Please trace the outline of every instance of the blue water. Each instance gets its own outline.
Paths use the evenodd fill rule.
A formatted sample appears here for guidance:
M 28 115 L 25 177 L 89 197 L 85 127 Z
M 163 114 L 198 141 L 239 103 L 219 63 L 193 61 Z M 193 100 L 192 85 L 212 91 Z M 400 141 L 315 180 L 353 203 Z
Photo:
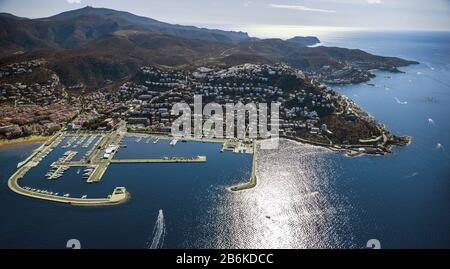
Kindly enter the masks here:
M 248 178 L 251 160 L 248 155 L 219 152 L 220 145 L 207 143 L 178 143 L 175 148 L 168 146 L 166 141 L 156 144 L 146 144 L 144 139 L 138 144 L 131 138 L 126 138 L 128 147 L 119 151 L 115 158 L 199 155 L 207 155 L 209 161 L 205 164 L 111 165 L 100 184 L 88 185 L 73 171 L 68 171 L 67 176 L 50 184 L 46 180 L 31 176 L 23 179 L 24 184 L 52 188 L 68 188 L 74 196 L 89 193 L 89 197 L 102 196 L 116 186 L 126 186 L 132 195 L 131 200 L 119 206 L 95 208 L 74 207 L 29 199 L 15 194 L 8 190 L 6 181 L 18 162 L 24 159 L 36 145 L 0 149 L 0 247 L 64 248 L 68 239 L 77 238 L 85 248 L 144 248 L 156 240 L 165 248 L 253 248 L 363 248 L 369 239 L 379 239 L 382 248 L 450 248 L 450 122 L 447 118 L 450 112 L 450 33 L 404 33 L 351 33 L 328 35 L 322 40 L 325 45 L 358 48 L 377 54 L 416 60 L 421 64 L 401 68 L 404 74 L 377 72 L 372 86 L 364 84 L 334 87 L 338 91 L 352 99 L 395 133 L 410 135 L 413 139 L 409 146 L 395 148 L 392 155 L 381 157 L 368 156 L 349 158 L 322 148 L 287 141 L 283 142 L 278 150 L 259 150 L 257 167 L 258 185 L 254 189 L 236 193 L 225 191 L 226 187 Z
M 370 220 L 365 229 L 372 230 L 371 236 L 379 239 L 385 247 L 450 247 L 450 159 L 448 150 L 450 146 L 450 123 L 448 119 L 450 99 L 450 33 L 392 33 L 355 33 L 329 39 L 325 44 L 345 47 L 360 48 L 372 53 L 389 56 L 395 56 L 420 62 L 421 64 L 400 68 L 405 74 L 391 74 L 384 72 L 376 72 L 376 78 L 371 81 L 376 87 L 362 84 L 336 88 L 340 92 L 346 95 L 384 124 L 395 133 L 413 136 L 412 144 L 403 148 L 397 148 L 392 156 L 382 158 L 368 157 L 349 160 L 345 159 L 340 160 L 344 174 L 338 176 L 351 185 L 352 204 L 357 205 Z
M 146 248 L 153 239 L 154 227 L 160 208 L 163 213 L 164 236 L 160 240 L 159 246 L 166 248 L 192 247 L 196 243 L 198 234 L 207 233 L 199 223 L 203 217 L 208 215 L 210 208 L 216 206 L 213 202 L 217 197 L 228 193 L 227 187 L 245 181 L 250 177 L 251 155 L 228 152 L 220 153 L 221 143 L 181 142 L 174 147 L 170 146 L 168 140 L 160 140 L 159 144 L 147 143 L 143 140 L 137 143 L 134 138 L 126 137 L 123 143 L 129 146 L 118 150 L 117 158 L 127 158 L 131 150 L 136 153 L 135 158 L 174 156 L 190 156 L 203 155 L 207 156 L 207 163 L 177 164 L 118 164 L 110 165 L 101 182 L 96 184 L 86 184 L 82 177 L 83 173 L 77 174 L 77 168 L 68 169 L 63 177 L 49 182 L 44 176 L 51 163 L 67 150 L 81 150 L 81 147 L 63 149 L 64 141 L 55 149 L 36 167 L 31 169 L 19 183 L 23 186 L 61 193 L 69 193 L 73 197 L 80 197 L 85 194 L 90 198 L 106 197 L 116 187 L 124 185 L 131 194 L 131 199 L 123 204 L 110 207 L 76 207 L 56 203 L 39 201 L 16 195 L 7 188 L 6 181 L 19 161 L 23 160 L 37 145 L 28 145 L 0 150 L 2 186 L 0 196 L 2 207 L 0 211 L 0 247 L 17 248 L 64 248 L 67 241 L 72 238 L 80 240 L 83 248 Z

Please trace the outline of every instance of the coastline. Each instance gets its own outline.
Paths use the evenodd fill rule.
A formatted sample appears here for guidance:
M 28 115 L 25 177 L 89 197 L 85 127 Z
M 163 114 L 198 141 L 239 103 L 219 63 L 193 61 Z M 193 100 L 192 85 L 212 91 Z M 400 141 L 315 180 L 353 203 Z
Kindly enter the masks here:
M 7 139 L 1 139 L 0 142 L 0 148 L 4 148 L 14 146 L 31 144 L 38 143 L 42 143 L 48 140 L 51 136 L 31 135 L 32 136 L 22 137 L 18 138 L 9 140 Z
M 292 136 L 286 135 L 280 135 L 279 138 L 297 142 L 316 146 L 325 148 L 334 152 L 339 152 L 343 154 L 348 157 L 371 156 L 384 156 L 392 154 L 392 148 L 396 147 L 407 146 L 412 142 L 412 136 L 399 136 L 407 139 L 407 143 L 401 143 L 395 142 L 388 145 L 384 145 L 382 146 L 378 145 L 362 144 L 328 144 L 310 140 Z M 169 139 L 173 138 L 170 133 L 158 132 L 151 132 L 147 133 L 143 132 L 128 132 L 129 134 L 136 135 L 150 135 L 158 137 L 165 139 Z M 185 137 L 184 139 L 191 141 L 203 142 L 220 143 L 224 143 L 227 139 L 213 138 L 203 138 Z M 365 150 L 358 150 L 362 148 Z
M 408 142 L 403 144 L 399 143 L 394 143 L 386 146 L 362 145 L 364 144 L 356 145 L 350 145 L 330 144 L 326 144 L 318 142 L 312 141 L 297 137 L 282 135 L 280 135 L 280 139 L 281 138 L 306 144 L 308 144 L 325 148 L 335 152 L 342 152 L 345 156 L 350 157 L 357 157 L 365 155 L 376 156 L 384 156 L 392 153 L 392 148 L 396 146 L 407 146 L 411 143 L 412 137 L 410 136 L 402 136 L 406 138 Z M 365 149 L 362 151 L 358 150 L 361 148 Z M 372 149 L 374 150 L 367 151 L 367 149 Z

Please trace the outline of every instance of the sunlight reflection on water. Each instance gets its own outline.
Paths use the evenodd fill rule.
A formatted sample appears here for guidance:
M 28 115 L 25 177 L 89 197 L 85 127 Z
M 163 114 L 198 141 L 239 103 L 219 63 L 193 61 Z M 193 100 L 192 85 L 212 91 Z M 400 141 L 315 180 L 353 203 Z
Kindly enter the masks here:
M 330 161 L 329 155 L 334 153 L 318 147 L 300 144 L 290 141 L 283 141 L 278 150 L 264 150 L 258 149 L 257 158 L 257 171 L 258 185 L 253 189 L 237 193 L 227 192 L 218 198 L 223 206 L 215 207 L 216 212 L 211 212 L 211 219 L 207 229 L 215 229 L 215 237 L 211 242 L 211 247 L 224 248 L 325 248 L 336 247 L 350 247 L 348 238 L 343 239 L 341 233 L 348 234 L 345 229 L 348 229 L 346 215 L 342 213 L 350 207 L 345 198 L 339 195 L 332 189 L 333 177 L 335 173 L 336 165 L 328 165 Z

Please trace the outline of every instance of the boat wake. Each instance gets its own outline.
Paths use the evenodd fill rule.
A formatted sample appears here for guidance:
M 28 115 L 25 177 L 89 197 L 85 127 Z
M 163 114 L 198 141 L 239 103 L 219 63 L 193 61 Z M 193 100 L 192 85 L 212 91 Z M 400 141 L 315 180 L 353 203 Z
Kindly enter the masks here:
M 435 70 L 435 68 L 428 63 L 423 63 L 431 70 Z
M 153 231 L 151 236 L 146 244 L 146 248 L 151 249 L 158 249 L 162 248 L 163 245 L 166 232 L 163 211 L 164 210 L 160 209 L 157 218 Z
M 396 97 L 394 97 L 394 98 L 398 104 L 400 104 L 405 105 L 409 103 L 406 101 L 401 101 Z
M 417 172 L 415 172 L 409 175 L 405 176 L 405 178 L 410 178 L 418 176 L 420 174 Z

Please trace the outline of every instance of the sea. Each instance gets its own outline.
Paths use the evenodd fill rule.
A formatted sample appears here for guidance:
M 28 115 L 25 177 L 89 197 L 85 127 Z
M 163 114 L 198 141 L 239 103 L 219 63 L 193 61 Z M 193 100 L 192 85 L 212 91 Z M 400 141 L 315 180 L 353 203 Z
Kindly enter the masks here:
M 450 248 L 450 107 L 450 32 L 340 32 L 319 36 L 323 45 L 360 49 L 383 56 L 393 56 L 417 61 L 421 64 L 399 68 L 405 73 L 373 72 L 377 76 L 369 82 L 355 85 L 333 86 L 335 90 L 349 97 L 395 134 L 412 136 L 412 142 L 407 146 L 394 148 L 392 154 L 385 156 L 363 156 L 350 158 L 324 148 L 283 140 L 278 150 L 257 149 L 257 186 L 250 190 L 231 192 L 227 188 L 249 179 L 251 168 L 251 155 L 220 151 L 221 145 L 217 143 L 180 142 L 173 148 L 166 139 L 155 143 L 130 137 L 123 139 L 128 148 L 121 148 L 114 158 L 155 158 L 165 156 L 186 156 L 207 155 L 207 163 L 179 164 L 114 164 L 109 167 L 101 182 L 96 184 L 86 184 L 76 168 L 70 168 L 62 178 L 50 182 L 44 176 L 50 163 L 67 149 L 57 148 L 37 167 L 33 169 L 19 182 L 23 185 L 55 192 L 70 192 L 71 196 L 103 197 L 119 186 L 125 186 L 131 194 L 130 201 L 119 205 L 104 207 L 79 207 L 21 197 L 7 188 L 7 179 L 15 170 L 18 163 L 26 158 L 38 144 L 0 148 L 0 248 L 66 248 L 69 239 L 79 240 L 81 248 L 168 248 L 366 248 L 374 238 L 381 248 Z

